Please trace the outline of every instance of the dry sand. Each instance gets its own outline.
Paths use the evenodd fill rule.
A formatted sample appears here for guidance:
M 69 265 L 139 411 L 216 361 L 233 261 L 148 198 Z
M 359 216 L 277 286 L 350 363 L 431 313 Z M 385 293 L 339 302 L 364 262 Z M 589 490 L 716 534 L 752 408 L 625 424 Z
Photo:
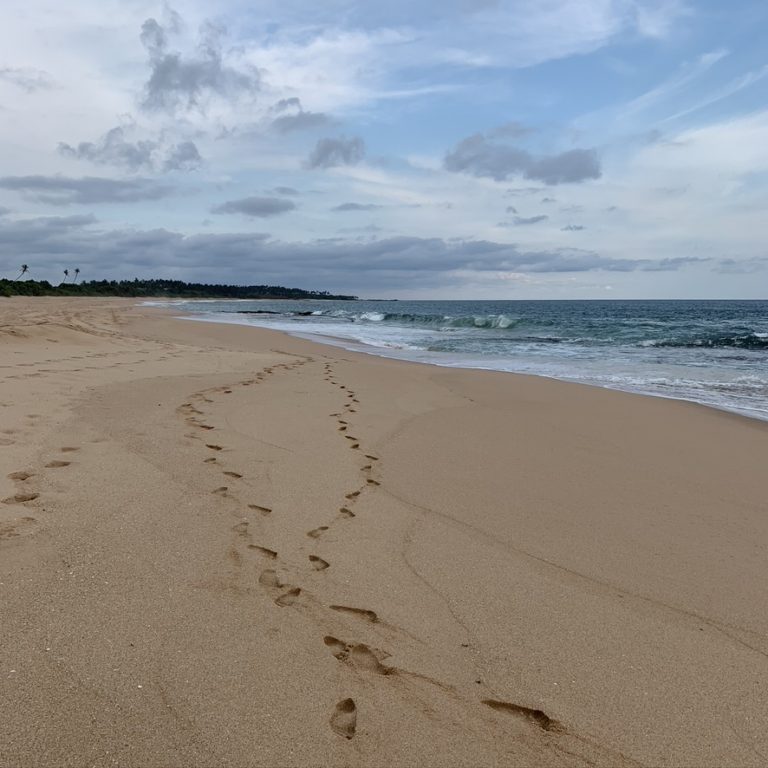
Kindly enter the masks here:
M 544 765 L 755 766 L 768 764 L 768 425 L 696 406 L 521 376 L 441 369 L 359 355 L 262 330 L 182 321 L 127 300 L 0 299 L 0 615 L 0 766 L 540 766 Z

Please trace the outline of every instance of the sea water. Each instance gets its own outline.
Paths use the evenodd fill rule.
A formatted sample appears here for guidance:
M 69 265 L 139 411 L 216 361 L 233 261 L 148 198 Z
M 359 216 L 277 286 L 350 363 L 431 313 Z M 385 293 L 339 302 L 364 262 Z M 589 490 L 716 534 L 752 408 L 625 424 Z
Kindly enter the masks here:
M 683 399 L 768 420 L 768 301 L 380 301 L 202 301 L 152 302 L 171 306 L 188 318 L 265 327 L 359 351 L 435 365 L 525 373 L 647 394 Z

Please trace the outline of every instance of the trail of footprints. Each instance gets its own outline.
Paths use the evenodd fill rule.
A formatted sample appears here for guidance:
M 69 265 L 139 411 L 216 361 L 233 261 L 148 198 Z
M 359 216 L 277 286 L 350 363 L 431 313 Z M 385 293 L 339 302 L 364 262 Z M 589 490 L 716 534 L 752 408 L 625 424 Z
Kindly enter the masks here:
M 27 470 L 20 470 L 11 473 L 6 476 L 16 484 L 16 492 L 0 501 L 5 505 L 22 505 L 26 508 L 29 502 L 33 502 L 40 497 L 40 493 L 33 488 L 34 478 L 39 477 L 39 471 Z M 32 535 L 39 530 L 38 518 L 28 515 L 24 515 L 9 520 L 0 522 L 0 544 L 4 541 Z M 49 461 L 43 467 L 47 469 L 61 469 L 71 465 L 70 461 L 59 459 L 54 459 Z M 69 454 L 78 451 L 79 447 L 66 446 L 59 449 L 62 454 Z
M 379 457 L 371 453 L 365 453 L 359 438 L 349 433 L 350 427 L 349 415 L 355 413 L 360 402 L 353 390 L 338 381 L 331 363 L 325 363 L 323 368 L 324 380 L 338 388 L 344 398 L 342 409 L 329 415 L 336 420 L 336 430 L 350 448 L 361 456 L 362 485 L 346 493 L 335 518 L 306 532 L 308 539 L 318 542 L 336 521 L 353 520 L 357 515 L 353 508 L 364 492 L 373 490 L 382 484 L 374 475 Z M 243 518 L 231 528 L 236 537 L 244 541 L 247 550 L 263 560 L 263 566 L 258 577 L 258 583 L 270 596 L 277 607 L 286 608 L 300 605 L 305 593 L 302 587 L 282 580 L 276 567 L 281 564 L 278 552 L 252 540 L 249 521 Z M 360 642 L 350 642 L 327 633 L 323 639 L 324 646 L 338 662 L 353 671 L 387 678 L 397 675 L 397 669 L 384 663 L 390 654 Z M 205 421 L 205 405 L 213 403 L 216 396 L 232 394 L 234 386 L 256 386 L 279 371 L 289 371 L 314 361 L 309 358 L 291 363 L 274 364 L 235 385 L 222 386 L 197 392 L 177 409 L 187 424 L 195 430 L 211 431 L 216 428 Z M 543 731 L 565 733 L 563 726 L 540 710 L 496 699 L 482 699 L 481 703 L 494 711 L 521 719 Z M 328 722 L 332 731 L 347 740 L 354 739 L 358 728 L 358 705 L 351 697 L 339 701 L 332 710 Z M 326 608 L 339 615 L 370 624 L 381 624 L 377 612 L 367 609 L 330 603 Z M 226 448 L 215 442 L 205 442 L 205 448 L 211 453 L 202 462 L 213 467 L 223 467 L 218 455 Z M 308 558 L 309 568 L 316 572 L 326 572 L 332 564 L 317 554 L 309 554 Z M 239 503 L 229 486 L 223 485 L 212 490 L 212 494 Z M 272 516 L 273 508 L 261 504 L 247 503 L 246 507 L 264 517 Z M 224 477 L 239 481 L 245 479 L 239 472 L 221 468 Z M 230 553 L 230 557 L 238 564 L 241 560 Z M 414 677 L 424 677 L 416 673 L 407 673 Z M 443 687 L 442 683 L 431 681 Z

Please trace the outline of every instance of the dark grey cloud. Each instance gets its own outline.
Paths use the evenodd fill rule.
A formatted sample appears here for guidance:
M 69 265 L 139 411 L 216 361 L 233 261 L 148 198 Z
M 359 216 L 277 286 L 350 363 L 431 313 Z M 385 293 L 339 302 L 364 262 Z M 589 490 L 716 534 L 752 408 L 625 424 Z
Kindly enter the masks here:
M 58 150 L 61 154 L 78 159 L 83 159 L 98 164 L 109 164 L 127 167 L 130 171 L 151 170 L 154 166 L 153 154 L 158 150 L 158 142 L 147 140 L 132 142 L 125 139 L 125 130 L 119 126 L 110 130 L 96 142 L 82 142 L 75 146 L 62 142 L 58 146 Z
M 375 204 L 363 204 L 351 202 L 347 202 L 334 207 L 330 210 L 339 212 L 352 211 L 352 212 L 359 211 L 367 211 L 376 210 L 382 208 L 383 206 Z
M 340 138 L 325 138 L 318 141 L 306 162 L 307 167 L 311 169 L 326 168 L 344 165 L 355 165 L 363 160 L 365 153 L 364 141 L 360 137 Z
M 240 214 L 251 217 L 263 218 L 278 215 L 295 209 L 296 205 L 291 201 L 273 197 L 258 197 L 254 196 L 235 200 L 228 201 L 211 209 L 212 214 Z
M 518 214 L 518 210 L 513 206 L 507 206 L 506 209 L 506 213 Z
M 557 154 L 536 157 L 524 149 L 495 141 L 482 134 L 476 134 L 462 140 L 444 158 L 444 169 L 454 172 L 461 172 L 501 181 L 517 176 L 551 185 L 580 182 L 601 177 L 601 170 L 596 151 L 592 149 L 576 149 Z
M 752 257 L 740 259 L 728 258 L 719 259 L 715 271 L 722 274 L 749 274 L 765 270 L 768 270 L 768 256 L 763 257 Z
M 294 188 L 286 186 L 277 186 L 272 191 L 273 193 L 288 196 L 296 196 L 300 195 L 300 192 Z
M 62 142 L 58 146 L 58 151 L 66 156 L 103 165 L 122 166 L 133 172 L 160 170 L 168 171 L 181 170 L 194 170 L 201 164 L 202 159 L 194 142 L 186 141 L 166 148 L 158 141 L 148 139 L 135 141 L 131 141 L 126 138 L 126 129 L 121 126 L 117 126 L 109 131 L 96 142 L 82 142 L 75 146 Z
M 270 110 L 280 116 L 273 119 L 270 126 L 273 130 L 283 134 L 297 131 L 314 129 L 324 127 L 331 122 L 329 117 L 324 113 L 305 111 L 299 98 L 291 97 L 277 102 Z
M 544 197 L 546 198 L 542 198 L 541 203 L 544 204 L 550 204 L 555 203 L 558 201 L 554 198 L 550 197 Z
M 308 242 L 283 242 L 262 233 L 195 234 L 187 235 L 166 230 L 99 229 L 92 216 L 74 217 L 50 217 L 20 221 L 0 218 L 0 269 L 15 265 L 21 252 L 39 275 L 47 269 L 58 275 L 59 267 L 68 266 L 73 258 L 95 278 L 146 276 L 178 277 L 182 279 L 240 282 L 249 271 L 260 276 L 260 282 L 354 292 L 436 285 L 458 271 L 544 273 L 674 271 L 707 259 L 620 259 L 603 257 L 592 251 L 570 248 L 525 251 L 514 245 L 487 241 L 408 237 L 391 237 L 377 240 L 333 238 Z
M 0 217 L 3 216 L 7 215 L 12 212 L 12 210 L 8 208 L 0 206 Z
M 203 110 L 211 98 L 238 99 L 244 97 L 253 98 L 260 88 L 260 74 L 256 68 L 248 66 L 235 67 L 225 61 L 223 42 L 225 30 L 208 22 L 202 25 L 196 53 L 186 56 L 169 49 L 169 29 L 164 28 L 153 18 L 149 18 L 142 24 L 140 39 L 149 56 L 150 74 L 144 89 L 143 107 L 150 111 Z
M 4 177 L 0 178 L 0 188 L 16 191 L 35 201 L 55 205 L 118 203 L 130 203 L 163 198 L 171 194 L 174 190 L 173 186 L 163 185 L 149 179 L 141 178 L 122 180 L 93 177 L 74 178 L 62 176 L 31 175 Z
M 164 171 L 191 171 L 199 168 L 202 163 L 202 158 L 194 142 L 190 141 L 185 141 L 172 147 L 167 156 L 163 164 Z
M 53 87 L 53 81 L 49 74 L 45 71 L 32 68 L 28 68 L 0 67 L 0 80 L 4 80 L 15 85 L 28 93 L 32 93 L 41 90 L 47 90 Z
M 598 157 L 595 149 L 575 149 L 551 156 L 544 156 L 534 160 L 531 165 L 525 172 L 526 178 L 539 180 L 548 185 L 555 185 L 563 183 L 576 183 L 599 178 L 602 174 Z
M 513 222 L 515 226 L 523 226 L 536 224 L 545 221 L 549 219 L 549 216 L 545 215 L 538 215 L 530 217 L 523 217 L 517 216 L 513 218 Z
M 330 121 L 327 114 L 307 111 L 302 111 L 295 114 L 280 116 L 272 121 L 271 127 L 278 132 L 283 134 L 296 131 L 308 130 L 325 127 Z
M 582 225 L 576 225 L 570 224 L 561 228 L 561 231 L 582 231 L 586 229 L 586 227 Z

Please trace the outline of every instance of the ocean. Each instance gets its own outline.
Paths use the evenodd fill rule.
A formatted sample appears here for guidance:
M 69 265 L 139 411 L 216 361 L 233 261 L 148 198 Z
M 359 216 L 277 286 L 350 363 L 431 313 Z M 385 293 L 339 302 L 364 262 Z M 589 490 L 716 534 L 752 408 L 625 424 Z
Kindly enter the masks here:
M 768 301 L 628 301 L 616 300 L 594 301 L 205 301 L 148 302 L 175 308 L 181 315 L 192 319 L 266 327 L 353 350 L 434 365 L 524 373 L 645 394 L 687 400 L 768 421 Z

